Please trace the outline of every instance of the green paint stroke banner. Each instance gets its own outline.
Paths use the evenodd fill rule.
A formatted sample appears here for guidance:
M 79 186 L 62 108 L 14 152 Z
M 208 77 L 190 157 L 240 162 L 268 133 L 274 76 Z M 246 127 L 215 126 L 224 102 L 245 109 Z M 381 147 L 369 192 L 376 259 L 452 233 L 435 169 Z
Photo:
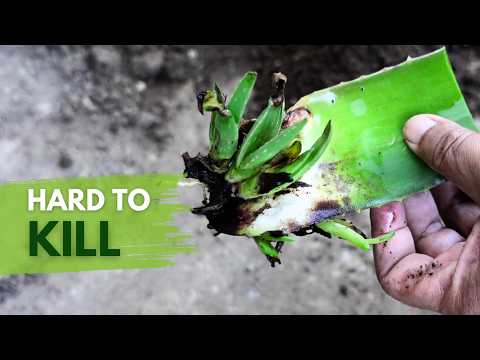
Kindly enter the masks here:
M 180 254 L 195 251 L 194 246 L 188 243 L 189 235 L 181 232 L 175 224 L 175 216 L 189 210 L 179 202 L 178 183 L 183 177 L 179 174 L 148 174 L 130 176 L 123 175 L 88 178 L 62 179 L 9 183 L 0 185 L 0 275 L 88 271 L 93 270 L 155 268 L 173 265 L 175 256 Z M 87 189 L 97 189 L 104 195 L 104 206 L 97 211 L 87 211 Z M 136 189 L 143 189 L 149 195 L 150 201 L 145 210 L 139 211 L 137 206 L 146 205 L 145 198 L 140 195 L 132 196 L 133 206 L 129 207 L 128 196 Z M 34 209 L 29 212 L 29 188 L 35 198 L 41 195 L 41 189 L 45 189 L 45 207 L 43 212 L 39 203 L 31 203 Z M 67 206 L 72 206 L 71 210 L 61 206 L 57 206 L 48 211 L 48 204 L 55 192 L 60 193 Z M 72 189 L 82 190 L 84 199 L 78 202 L 81 206 L 74 206 L 68 200 Z M 113 193 L 111 189 L 128 189 L 128 194 L 122 194 L 122 211 L 118 206 L 118 196 Z M 100 199 L 93 195 L 94 203 Z

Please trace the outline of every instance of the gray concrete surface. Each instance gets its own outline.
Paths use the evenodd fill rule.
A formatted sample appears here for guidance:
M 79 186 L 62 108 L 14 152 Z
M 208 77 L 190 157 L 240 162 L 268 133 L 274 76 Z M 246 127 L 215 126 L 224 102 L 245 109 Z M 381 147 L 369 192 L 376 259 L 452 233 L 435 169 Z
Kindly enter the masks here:
M 185 151 L 192 153 L 207 150 L 208 122 L 195 111 L 194 93 L 214 79 L 228 91 L 245 70 L 254 69 L 264 75 L 252 108 L 254 112 L 265 98 L 269 72 L 283 69 L 290 77 L 289 99 L 292 103 L 303 94 L 374 70 L 435 48 L 431 46 L 377 47 L 260 47 L 134 46 L 0 46 L 0 182 L 70 176 L 91 176 L 118 173 L 130 174 L 157 171 L 183 171 L 180 154 Z M 375 278 L 371 254 L 365 254 L 338 241 L 315 236 L 305 237 L 287 248 L 282 266 L 272 270 L 249 239 L 225 236 L 213 237 L 203 218 L 187 214 L 179 220 L 193 235 L 191 240 L 199 247 L 196 253 L 179 256 L 175 267 L 149 270 L 107 271 L 48 275 L 0 277 L 0 314 L 420 314 L 427 313 L 400 304 L 383 293 Z M 475 113 L 479 105 L 475 73 L 480 69 L 479 50 L 467 47 L 452 47 L 451 52 L 467 97 Z M 199 197 L 197 189 L 187 189 L 183 200 L 193 204 Z M 360 214 L 355 221 L 368 232 L 367 214 Z

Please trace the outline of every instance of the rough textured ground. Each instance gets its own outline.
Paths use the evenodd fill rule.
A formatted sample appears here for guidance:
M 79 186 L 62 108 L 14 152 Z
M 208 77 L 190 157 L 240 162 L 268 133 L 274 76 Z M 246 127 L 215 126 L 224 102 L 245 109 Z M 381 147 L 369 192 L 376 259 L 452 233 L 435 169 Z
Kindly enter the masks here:
M 208 121 L 195 111 L 194 93 L 215 79 L 228 91 L 243 72 L 252 68 L 260 73 L 260 82 L 251 113 L 258 111 L 267 97 L 271 71 L 281 70 L 289 76 L 288 97 L 290 104 L 306 93 L 403 61 L 408 55 L 416 56 L 439 47 L 437 46 L 156 46 L 133 45 L 123 46 L 0 46 L 0 181 L 58 177 L 184 170 L 179 155 L 185 151 L 207 151 Z M 152 313 L 185 314 L 417 314 L 424 312 L 408 308 L 391 299 L 382 292 L 374 276 L 371 254 L 364 254 L 337 241 L 311 236 L 288 247 L 284 265 L 272 270 L 250 241 L 226 236 L 214 237 L 206 228 L 204 219 L 189 214 L 180 220 L 194 234 L 193 240 L 198 246 L 199 252 L 179 257 L 175 267 L 155 270 L 108 271 L 40 276 L 0 277 L 0 313 L 9 314 L 148 314 Z M 480 114 L 480 94 L 479 90 L 480 48 L 450 46 L 449 50 L 465 95 L 475 115 Z M 199 194 L 192 189 L 185 192 L 184 201 L 195 202 Z M 359 215 L 358 222 L 368 231 L 365 215 Z

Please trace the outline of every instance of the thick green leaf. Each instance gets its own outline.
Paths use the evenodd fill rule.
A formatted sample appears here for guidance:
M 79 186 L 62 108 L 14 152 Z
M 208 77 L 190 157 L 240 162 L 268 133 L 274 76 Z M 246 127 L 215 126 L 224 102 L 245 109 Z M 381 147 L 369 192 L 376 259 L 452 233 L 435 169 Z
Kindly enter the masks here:
M 262 253 L 273 258 L 278 258 L 279 254 L 277 250 L 267 241 L 261 237 L 256 237 L 255 240 L 256 243 Z
M 348 242 L 354 246 L 363 250 L 368 251 L 370 247 L 368 242 L 359 234 L 355 231 L 349 227 L 335 220 L 326 220 L 316 225 L 319 229 L 332 235 Z
M 236 167 L 239 168 L 244 158 L 277 135 L 280 129 L 282 123 L 284 111 L 284 105 L 275 106 L 271 100 L 270 100 L 268 105 L 255 122 L 245 139 L 239 151 L 236 161 Z
M 319 161 L 322 155 L 325 151 L 330 143 L 331 137 L 331 122 L 329 121 L 323 131 L 323 133 L 309 150 L 300 156 L 297 160 L 283 168 L 276 170 L 277 173 L 284 172 L 290 174 L 293 180 L 296 181 L 298 180 Z
M 241 80 L 234 91 L 230 100 L 228 104 L 228 108 L 235 117 L 238 126 L 241 121 L 243 117 L 256 81 L 257 75 L 255 72 L 247 72 Z
M 368 251 L 371 245 L 383 243 L 393 238 L 395 232 L 390 232 L 384 235 L 374 238 L 366 239 L 357 231 L 353 225 L 341 219 L 334 219 L 332 220 L 328 220 L 322 221 L 316 225 L 316 227 L 336 237 L 346 241 L 352 245 L 363 250 Z
M 251 169 L 258 168 L 275 157 L 278 154 L 290 146 L 306 124 L 308 120 L 303 120 L 288 128 L 283 130 L 275 137 L 263 145 L 248 156 L 243 161 L 240 165 L 240 168 L 245 169 Z
M 213 130 L 211 127 L 211 132 L 212 140 L 211 138 L 210 156 L 215 160 L 228 160 L 233 157 L 233 156 L 237 150 L 238 142 L 238 127 L 234 115 L 225 116 L 215 112 L 212 117 L 212 122 Z
M 228 171 L 228 172 L 225 177 L 227 181 L 233 184 L 234 183 L 238 183 L 255 176 L 255 175 L 259 173 L 261 169 L 242 169 L 234 167 Z
M 209 133 L 210 143 L 210 156 L 215 160 L 230 160 L 236 152 L 238 146 L 239 124 L 243 116 L 255 84 L 257 75 L 253 72 L 249 72 L 241 79 L 234 92 L 227 107 L 230 113 L 228 117 L 217 112 L 213 112 L 211 120 Z M 216 83 L 215 85 L 215 92 L 210 91 L 207 93 L 212 100 L 213 105 L 217 105 L 223 101 L 223 95 Z M 211 108 L 207 106 L 207 111 Z
M 384 243 L 390 240 L 394 237 L 395 233 L 394 231 L 388 233 L 374 238 L 366 239 L 369 244 L 372 245 Z
M 217 135 L 215 125 L 215 119 L 217 115 L 216 111 L 211 114 L 210 128 L 209 126 L 209 138 L 211 148 L 214 142 Z
M 286 236 L 278 236 L 278 237 L 267 234 L 265 234 L 257 238 L 270 242 L 294 242 L 294 239 L 290 237 Z

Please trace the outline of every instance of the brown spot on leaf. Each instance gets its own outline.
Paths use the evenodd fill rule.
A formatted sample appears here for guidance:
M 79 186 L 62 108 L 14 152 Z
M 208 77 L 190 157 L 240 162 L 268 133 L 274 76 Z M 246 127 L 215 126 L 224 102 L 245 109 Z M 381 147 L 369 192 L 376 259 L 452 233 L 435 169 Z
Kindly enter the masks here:
M 317 223 L 323 220 L 331 218 L 342 214 L 346 212 L 346 208 L 342 207 L 340 203 L 334 200 L 326 200 L 322 201 L 318 201 L 314 206 L 312 210 L 314 214 L 311 223 Z
M 288 128 L 301 121 L 305 119 L 309 119 L 312 116 L 309 110 L 301 107 L 291 111 L 287 113 L 287 114 L 282 124 L 282 129 Z
M 287 228 L 289 233 L 297 233 L 302 230 L 302 226 L 298 224 L 294 221 L 288 221 L 287 224 Z
M 287 78 L 284 74 L 280 73 L 273 73 L 272 85 L 274 89 L 274 93 L 271 99 L 275 107 L 276 106 L 280 106 L 284 101 L 285 95 L 284 97 L 286 82 L 287 84 Z

